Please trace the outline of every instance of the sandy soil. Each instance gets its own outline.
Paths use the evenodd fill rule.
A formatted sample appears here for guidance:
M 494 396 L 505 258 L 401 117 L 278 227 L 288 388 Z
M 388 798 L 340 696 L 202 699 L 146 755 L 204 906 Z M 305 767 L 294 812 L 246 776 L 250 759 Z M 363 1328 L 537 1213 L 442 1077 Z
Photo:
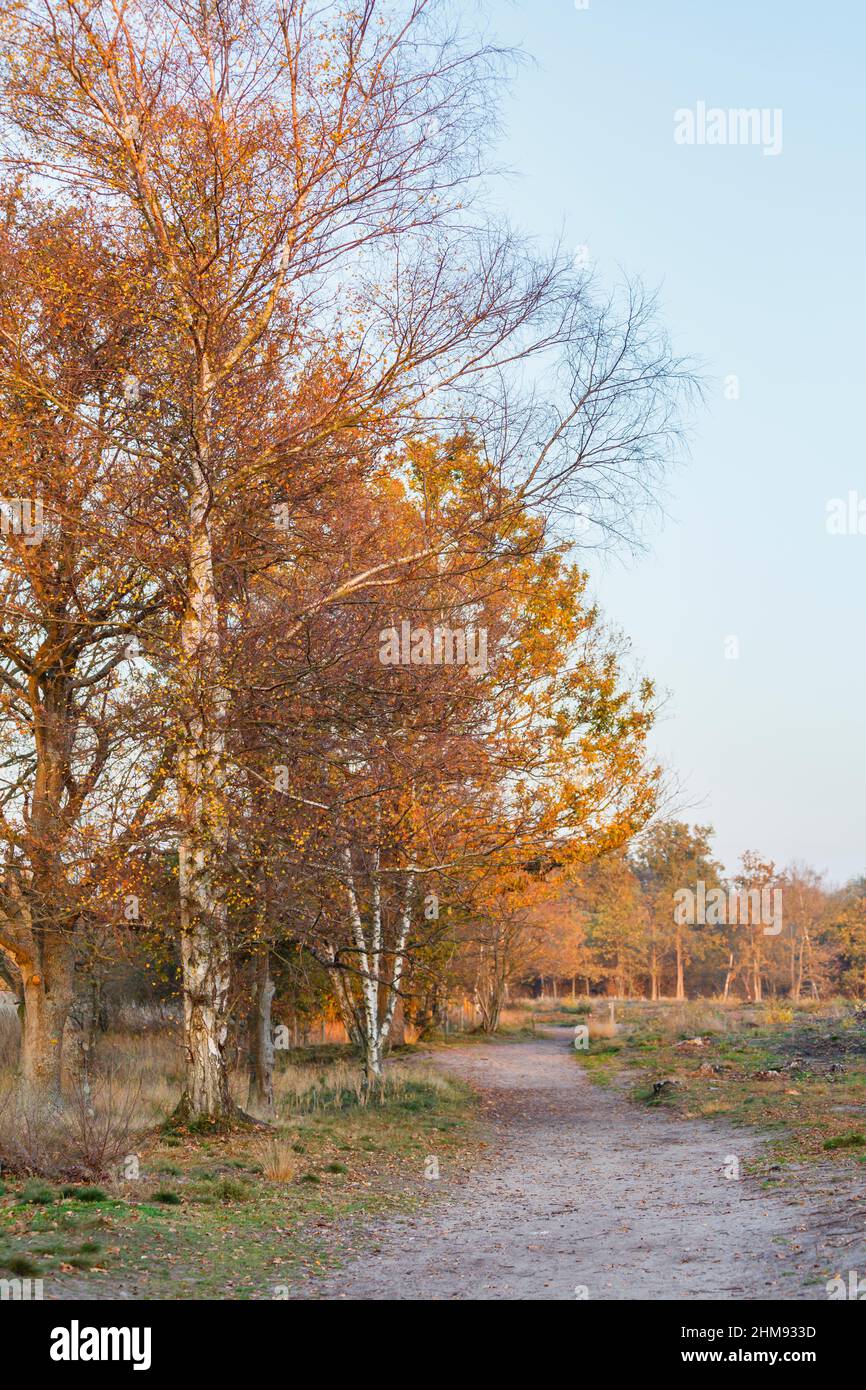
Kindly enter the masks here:
M 435 1199 L 413 1215 L 396 1217 L 353 1233 L 353 1247 L 363 1250 L 338 1273 L 303 1283 L 291 1296 L 333 1299 L 827 1299 L 826 1279 L 853 1269 L 866 1276 L 866 1179 L 848 1166 L 833 1164 L 776 1173 L 769 1191 L 754 1179 L 729 1180 L 724 1171 L 730 1155 L 747 1158 L 762 1142 L 752 1132 L 675 1118 L 663 1111 L 631 1104 L 621 1092 L 591 1084 L 569 1049 L 568 1033 L 521 1044 L 477 1044 L 437 1054 L 436 1061 L 480 1090 L 490 1132 L 483 1158 L 467 1172 L 441 1172 Z

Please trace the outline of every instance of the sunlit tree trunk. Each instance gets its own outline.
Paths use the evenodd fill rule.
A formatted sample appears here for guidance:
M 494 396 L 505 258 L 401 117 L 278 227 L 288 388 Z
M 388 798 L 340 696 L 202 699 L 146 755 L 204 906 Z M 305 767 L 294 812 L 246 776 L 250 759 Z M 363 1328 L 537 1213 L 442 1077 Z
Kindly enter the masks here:
M 19 1068 L 19 1090 L 29 1097 L 43 1098 L 53 1104 L 61 1101 L 63 1036 L 74 993 L 74 958 L 71 935 L 74 913 L 64 931 L 63 918 L 70 908 L 62 901 L 63 867 L 57 860 L 57 846 L 63 841 L 63 803 L 71 737 L 66 708 L 68 689 L 65 677 L 45 682 L 41 699 L 33 701 L 33 730 L 36 761 L 29 821 L 30 865 L 23 872 L 6 871 L 3 889 L 16 910 L 0 924 L 0 946 L 16 970 L 23 1002 Z
M 506 950 L 505 943 L 495 942 L 488 953 L 486 946 L 481 947 L 479 963 L 474 993 L 474 1000 L 480 1016 L 482 1031 L 488 1034 L 495 1033 L 499 1026 L 507 988 L 506 977 L 507 973 Z
M 33 970 L 26 969 L 23 973 L 24 1008 L 22 1022 L 20 1071 L 24 1091 L 42 1095 L 54 1102 L 60 1101 L 63 1054 L 63 1035 L 73 996 L 72 961 L 69 951 L 58 943 L 43 942 Z
M 681 934 L 677 933 L 676 940 L 676 990 L 675 997 L 677 1001 L 681 1001 L 685 1000 L 684 976 L 684 964 Z
M 341 1019 L 349 1040 L 359 1051 L 363 1049 L 364 1029 L 362 1015 L 352 990 L 350 980 L 339 955 L 334 949 L 327 947 L 330 963 L 329 973 Z
M 657 1001 L 659 998 L 659 972 L 657 951 L 654 945 L 652 950 L 650 963 L 651 997 L 652 1001 Z
M 207 413 L 211 386 L 204 371 L 199 399 L 198 458 L 193 462 L 190 492 L 187 604 L 181 629 L 184 739 L 179 756 L 179 800 L 181 827 L 179 866 L 182 983 L 184 1011 L 185 1087 L 179 1110 L 184 1118 L 218 1120 L 231 1111 L 225 1050 L 227 1036 L 230 971 L 227 907 L 216 878 L 227 849 L 227 820 L 222 794 L 222 769 L 226 697 L 221 685 L 218 615 L 208 511 L 210 494 L 204 465 L 207 457 Z
M 757 1003 L 763 1001 L 762 980 L 762 964 L 759 941 L 759 938 L 753 934 L 752 960 L 753 988 L 753 1001 Z

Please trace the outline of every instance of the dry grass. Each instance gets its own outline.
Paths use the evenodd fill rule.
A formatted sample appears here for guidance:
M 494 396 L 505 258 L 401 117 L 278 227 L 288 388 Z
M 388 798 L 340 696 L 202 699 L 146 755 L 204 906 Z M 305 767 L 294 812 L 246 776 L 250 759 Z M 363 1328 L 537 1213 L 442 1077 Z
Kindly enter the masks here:
M 55 1179 L 89 1180 L 110 1178 L 129 1155 L 142 1148 L 148 1127 L 141 1122 L 138 1092 L 127 1085 L 118 1088 L 110 1078 L 100 1077 L 87 1086 L 81 1077 L 75 1078 L 65 1094 L 62 1108 L 18 1094 L 7 1076 L 0 1094 L 0 1160 L 5 1170 Z
M 277 1113 L 288 1116 L 330 1110 L 379 1105 L 404 1098 L 408 1087 L 421 1083 L 434 1090 L 446 1090 L 448 1083 L 440 1074 L 415 1062 L 393 1061 L 387 1062 L 382 1083 L 374 1088 L 366 1088 L 363 1073 L 356 1059 L 290 1062 L 277 1069 L 274 1085 Z
M 0 1019 L 3 1064 L 0 1068 L 0 1163 L 8 1170 L 55 1179 L 85 1178 L 118 1183 L 127 1157 L 151 1151 L 165 1122 L 175 1110 L 183 1088 L 182 1053 L 177 1027 L 172 1021 L 159 1031 L 131 1028 L 98 1036 L 89 1067 L 89 1087 L 74 1064 L 79 1054 L 72 1034 L 67 1039 L 63 1110 L 24 1108 L 14 1093 L 18 1048 L 18 1019 Z M 292 1182 L 297 1164 L 278 1130 L 299 1119 L 380 1108 L 410 1100 L 420 1087 L 434 1096 L 448 1085 L 440 1075 L 414 1061 L 389 1060 L 382 1085 L 367 1089 L 359 1062 L 348 1047 L 330 1046 L 278 1054 L 274 1082 L 278 1136 L 266 1143 L 261 1158 L 262 1170 L 276 1182 Z M 247 1074 L 241 1066 L 230 1077 L 232 1098 L 243 1109 L 247 1100 Z
M 172 1021 L 160 1031 L 131 1029 L 98 1036 L 91 1068 L 102 1092 L 110 1091 L 112 1109 L 134 1109 L 137 1123 L 143 1127 L 160 1125 L 175 1109 L 183 1088 L 183 1056 L 178 1028 Z M 397 1097 L 408 1078 L 420 1076 L 420 1068 L 396 1060 L 387 1063 L 384 1084 L 368 1092 L 358 1060 L 348 1047 L 337 1048 L 300 1050 L 287 1059 L 278 1053 L 274 1082 L 277 1113 L 288 1115 L 370 1104 Z M 18 1055 L 19 1022 L 14 1016 L 0 1015 L 0 1095 L 11 1092 Z M 230 1076 L 231 1095 L 239 1106 L 245 1106 L 248 1080 L 243 1066 Z M 64 1071 L 64 1093 L 73 1093 L 77 1084 L 75 1068 L 69 1064 Z M 74 1042 L 69 1039 L 66 1052 L 71 1061 L 74 1054 Z M 433 1086 L 437 1085 L 435 1074 L 429 1071 L 424 1078 Z
M 620 1025 L 609 1018 L 596 1019 L 591 1017 L 588 1023 L 588 1030 L 590 1040 L 599 1038 L 610 1039 L 618 1036 L 620 1032 Z
M 94 1065 L 98 1073 L 112 1076 L 114 1085 L 120 1090 L 136 1091 L 139 1117 L 142 1123 L 159 1124 L 177 1105 L 183 1087 L 183 1054 L 176 1027 L 172 1026 L 161 1032 L 112 1032 L 100 1038 L 97 1045 Z
M 263 1175 L 270 1181 L 280 1183 L 292 1183 L 298 1172 L 297 1157 L 290 1143 L 285 1139 L 272 1137 L 258 1143 L 254 1151 L 255 1156 L 261 1167 Z
M 38 1105 L 17 1096 L 15 1084 L 20 1032 L 18 1018 L 0 1013 L 0 1162 L 9 1170 L 55 1178 L 111 1179 L 129 1155 L 142 1152 L 150 1136 L 176 1106 L 181 1090 L 181 1053 L 174 1026 L 159 1033 L 133 1030 L 98 1036 L 86 1079 L 76 1064 L 80 1056 L 74 1033 L 66 1033 L 63 1108 Z
M 514 1004 L 502 1009 L 500 1020 L 500 1030 L 515 1032 L 531 1031 L 534 1027 L 535 1019 L 533 1010 L 525 1004 Z
M 766 1007 L 764 1015 L 764 1021 L 768 1024 L 791 1024 L 794 1020 L 794 1011 L 793 1007 L 777 1003 L 772 1003 Z
M 682 1003 L 633 1001 L 617 1004 L 622 1030 L 616 1042 L 592 1041 L 588 1053 L 575 1053 L 594 1081 L 605 1085 L 624 1072 L 634 1078 L 634 1099 L 651 1104 L 664 1104 L 688 1118 L 723 1117 L 738 1124 L 753 1125 L 774 1135 L 771 1152 L 778 1158 L 826 1157 L 831 1152 L 848 1161 L 866 1161 L 866 1129 L 863 1099 L 866 1082 L 866 1028 L 855 1004 L 848 1000 L 810 1001 L 802 1007 L 780 1000 L 754 1005 L 717 999 Z M 675 1084 L 656 1094 L 653 1082 L 671 1078 Z

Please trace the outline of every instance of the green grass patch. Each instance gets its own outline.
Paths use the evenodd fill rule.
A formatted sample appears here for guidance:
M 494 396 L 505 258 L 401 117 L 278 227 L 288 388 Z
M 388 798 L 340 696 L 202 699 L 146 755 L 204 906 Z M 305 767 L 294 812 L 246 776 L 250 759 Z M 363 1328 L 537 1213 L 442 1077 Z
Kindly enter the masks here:
M 824 1142 L 823 1147 L 824 1151 L 857 1147 L 861 1147 L 866 1145 L 866 1137 L 860 1132 L 853 1132 L 851 1133 L 837 1136 L 829 1139 Z
M 58 1196 L 57 1191 L 46 1184 L 36 1181 L 28 1181 L 20 1191 L 20 1201 L 27 1205 L 46 1205 L 54 1203 Z

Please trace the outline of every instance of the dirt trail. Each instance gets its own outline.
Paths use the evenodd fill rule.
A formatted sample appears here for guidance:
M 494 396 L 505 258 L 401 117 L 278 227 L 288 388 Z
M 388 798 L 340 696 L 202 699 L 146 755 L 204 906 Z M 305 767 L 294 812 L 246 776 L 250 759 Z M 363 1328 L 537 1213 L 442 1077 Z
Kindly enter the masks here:
M 490 1129 L 483 1159 L 467 1173 L 442 1172 L 435 1199 L 420 1212 L 365 1227 L 361 1244 L 376 1248 L 333 1274 L 292 1291 L 294 1296 L 337 1299 L 826 1299 L 826 1278 L 853 1269 L 866 1274 L 864 1179 L 834 1164 L 786 1175 L 778 1189 L 766 1190 L 755 1180 L 732 1181 L 724 1176 L 727 1156 L 747 1157 L 761 1142 L 742 1130 L 689 1120 L 633 1104 L 617 1091 L 591 1084 L 569 1049 L 568 1034 L 520 1044 L 473 1045 L 437 1054 L 435 1064 L 458 1075 L 480 1090 Z

